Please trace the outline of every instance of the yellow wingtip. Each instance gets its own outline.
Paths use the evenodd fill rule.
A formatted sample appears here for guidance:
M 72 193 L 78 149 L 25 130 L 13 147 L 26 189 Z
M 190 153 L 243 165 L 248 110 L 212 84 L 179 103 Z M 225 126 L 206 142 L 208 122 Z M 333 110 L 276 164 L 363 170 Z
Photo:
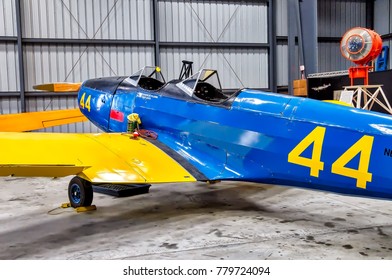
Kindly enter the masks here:
M 81 112 L 78 108 L 74 109 L 58 110 L 50 111 L 36 112 L 13 114 L 0 115 L 0 132 L 17 132 L 28 131 L 46 128 L 61 125 L 87 121 L 87 119 Z
M 75 92 L 79 91 L 80 88 L 82 83 L 81 82 L 79 83 L 54 83 L 42 84 L 33 86 L 34 89 L 43 91 L 52 92 Z

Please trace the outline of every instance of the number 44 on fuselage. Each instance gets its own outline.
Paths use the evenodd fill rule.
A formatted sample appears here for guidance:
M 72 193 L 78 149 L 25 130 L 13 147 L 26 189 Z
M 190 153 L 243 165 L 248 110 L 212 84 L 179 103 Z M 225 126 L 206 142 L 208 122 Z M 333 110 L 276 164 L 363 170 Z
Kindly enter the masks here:
M 295 97 L 249 89 L 243 89 L 229 94 L 222 91 L 219 78 L 215 70 L 203 70 L 184 80 L 175 80 L 165 83 L 159 68 L 146 67 L 129 77 L 121 77 L 94 79 L 84 82 L 79 92 L 79 106 L 84 115 L 97 126 L 107 132 L 125 132 L 127 128 L 127 116 L 133 113 L 138 113 L 142 121 L 142 128 L 156 132 L 159 138 L 152 143 L 165 151 L 192 174 L 198 180 L 236 180 L 287 185 L 348 194 L 391 199 L 392 193 L 391 151 L 392 147 L 392 118 L 387 115 L 310 99 Z

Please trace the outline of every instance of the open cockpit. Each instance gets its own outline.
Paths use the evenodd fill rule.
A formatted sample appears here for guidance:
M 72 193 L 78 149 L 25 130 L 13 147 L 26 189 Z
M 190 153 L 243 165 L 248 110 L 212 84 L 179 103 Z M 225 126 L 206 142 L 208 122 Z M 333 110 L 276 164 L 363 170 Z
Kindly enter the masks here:
M 160 94 L 177 98 L 215 105 L 220 105 L 227 106 L 228 100 L 232 97 L 238 95 L 239 91 L 229 94 L 223 92 L 217 70 L 203 69 L 185 79 L 178 79 L 172 80 L 166 83 L 160 68 L 153 66 L 146 66 L 125 79 L 121 86 L 123 86 L 127 84 L 133 87 L 138 87 L 144 90 L 155 92 L 156 94 Z

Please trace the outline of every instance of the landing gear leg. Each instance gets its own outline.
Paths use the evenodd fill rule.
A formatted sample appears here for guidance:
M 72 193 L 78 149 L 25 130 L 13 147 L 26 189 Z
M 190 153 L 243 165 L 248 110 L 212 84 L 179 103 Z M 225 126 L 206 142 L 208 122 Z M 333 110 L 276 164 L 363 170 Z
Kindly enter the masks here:
M 92 184 L 88 181 L 80 177 L 76 176 L 76 177 L 72 178 L 69 184 L 68 189 L 68 195 L 70 203 L 73 208 L 84 207 L 86 207 L 91 205 L 93 200 L 93 191 Z

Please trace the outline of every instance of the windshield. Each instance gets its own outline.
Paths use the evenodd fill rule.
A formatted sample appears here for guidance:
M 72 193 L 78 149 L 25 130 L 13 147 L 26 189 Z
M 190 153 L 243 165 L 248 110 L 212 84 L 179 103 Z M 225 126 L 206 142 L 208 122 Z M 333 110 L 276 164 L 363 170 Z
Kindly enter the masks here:
M 126 79 L 129 82 L 134 86 L 140 86 L 140 82 L 145 78 L 152 78 L 162 83 L 163 85 L 165 82 L 165 80 L 161 72 L 161 71 L 160 67 L 154 66 L 146 66 L 141 69 L 130 76 Z
M 222 89 L 218 74 L 216 70 L 204 69 L 189 77 L 188 79 L 187 79 L 178 83 L 177 84 L 177 88 L 178 87 L 190 96 L 192 97 L 194 94 L 194 92 L 198 83 L 207 83 L 211 85 L 218 90 L 221 91 Z

